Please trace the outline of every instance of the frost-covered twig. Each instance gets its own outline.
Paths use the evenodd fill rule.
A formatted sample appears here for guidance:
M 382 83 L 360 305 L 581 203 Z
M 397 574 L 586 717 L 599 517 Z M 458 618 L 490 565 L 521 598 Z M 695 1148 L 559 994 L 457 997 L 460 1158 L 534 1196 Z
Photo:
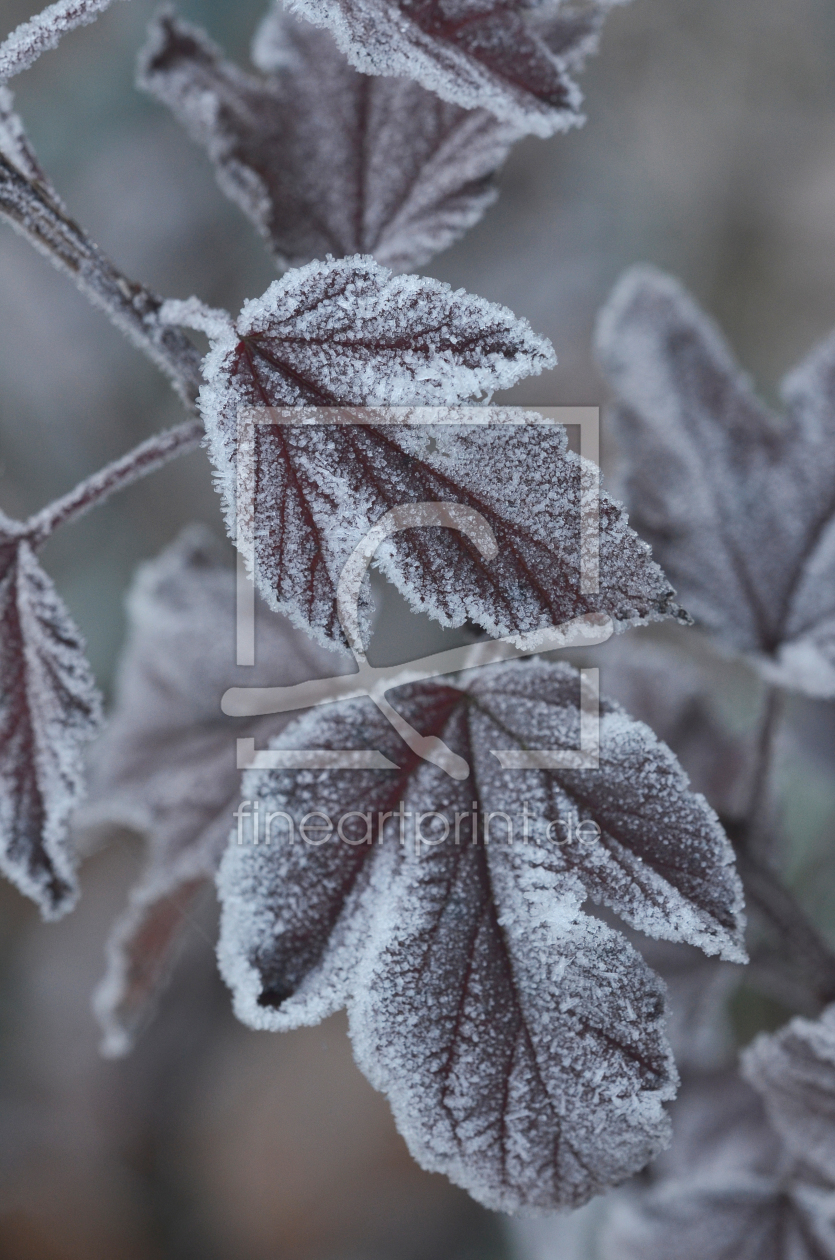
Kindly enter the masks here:
M 192 407 L 200 382 L 200 354 L 182 332 L 160 322 L 159 312 L 163 299 L 143 286 L 124 277 L 65 211 L 50 188 L 28 178 L 0 153 L 0 214 L 57 267 L 72 277 L 79 288 L 92 303 L 105 311 L 116 325 L 165 372 L 188 407 Z
M 26 529 L 33 546 L 39 546 L 58 528 L 73 521 L 118 491 L 146 475 L 157 470 L 176 456 L 187 453 L 198 446 L 204 434 L 202 422 L 195 418 L 146 440 L 131 451 L 101 469 L 81 482 L 66 495 L 54 501 L 26 522 Z
M 63 35 L 76 27 L 93 22 L 99 14 L 111 4 L 112 0 L 58 0 L 31 19 L 19 25 L 0 45 L 0 84 L 28 68 L 46 51 L 57 46 Z
M 14 109 L 13 94 L 0 83 L 0 151 L 22 174 L 33 182 L 47 184 L 47 178 L 39 163 L 26 134 L 21 121 Z

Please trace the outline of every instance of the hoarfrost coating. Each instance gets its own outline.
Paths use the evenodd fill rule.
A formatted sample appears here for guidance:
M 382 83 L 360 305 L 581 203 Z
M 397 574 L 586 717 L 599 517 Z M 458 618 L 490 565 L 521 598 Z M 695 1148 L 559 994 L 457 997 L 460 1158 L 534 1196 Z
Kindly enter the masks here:
M 600 592 L 589 596 L 581 591 L 582 462 L 569 452 L 560 426 L 523 429 L 499 425 L 488 433 L 456 425 L 454 404 L 511 384 L 554 363 L 551 346 L 509 311 L 418 276 L 395 277 L 366 257 L 310 264 L 274 283 L 260 301 L 247 304 L 234 326 L 223 314 L 168 302 L 164 314 L 207 330 L 213 346 L 205 361 L 201 405 L 228 526 L 267 601 L 325 643 L 342 644 L 334 596 L 341 569 L 359 541 L 390 507 L 408 502 L 462 502 L 480 512 L 496 534 L 500 555 L 488 564 L 449 530 L 402 534 L 380 546 L 379 565 L 412 604 L 447 625 L 461 625 L 468 617 L 496 635 L 525 633 L 590 612 L 605 611 L 620 626 L 679 614 L 670 586 L 616 503 L 601 493 L 595 530 L 600 532 Z M 327 424 L 329 405 L 447 406 L 450 423 L 431 427 Z M 296 427 L 270 423 L 269 407 L 319 405 L 321 423 Z M 264 423 L 248 422 L 253 408 L 262 408 Z
M 456 781 L 409 752 L 379 712 L 364 701 L 349 702 L 298 720 L 271 746 L 377 747 L 401 770 L 246 772 L 242 793 L 280 823 L 273 844 L 240 844 L 234 833 L 217 878 L 223 909 L 219 958 L 240 1018 L 254 1027 L 282 1029 L 315 1022 L 347 1004 L 358 1062 L 373 1083 L 387 1094 L 411 1151 L 427 1168 L 443 1171 L 488 1205 L 505 1210 L 576 1205 L 642 1166 L 667 1138 L 661 1101 L 673 1092 L 674 1073 L 661 1030 L 661 988 L 624 937 L 580 909 L 589 896 L 650 935 L 698 943 L 705 951 L 741 961 L 741 893 L 725 836 L 704 799 L 690 793 L 676 760 L 646 727 L 603 702 L 600 770 L 506 773 L 489 750 L 498 744 L 575 746 L 580 726 L 579 675 L 568 666 L 524 663 L 480 673 L 466 691 L 435 683 L 402 688 L 391 696 L 399 712 L 418 730 L 435 732 L 473 764 L 473 781 Z M 384 828 L 399 800 L 411 811 L 463 820 L 455 839 L 417 853 Z M 519 816 L 529 801 L 535 844 L 485 844 L 481 820 L 491 812 Z M 299 844 L 289 825 L 312 812 L 345 820 L 346 843 Z M 552 819 L 595 821 L 596 837 L 573 826 L 568 843 L 554 841 Z M 384 819 L 381 841 L 367 842 L 360 822 L 368 810 Z
M 64 35 L 79 26 L 91 23 L 111 4 L 113 0 L 58 0 L 31 19 L 18 26 L 0 45 L 0 84 L 27 69 L 46 51 L 56 47 Z
M 734 361 L 719 331 L 675 281 L 650 268 L 635 268 L 621 280 L 598 322 L 598 356 L 617 398 L 611 414 L 625 455 L 627 500 L 639 533 L 648 540 L 691 614 L 732 647 L 754 655 L 767 677 L 820 697 L 835 696 L 835 337 L 826 340 L 783 382 L 788 414 L 784 424 L 767 411 Z
M 328 32 L 296 21 L 276 8 L 271 11 L 256 39 L 254 57 L 265 77 L 245 74 L 228 61 L 201 31 L 166 14 L 156 20 L 140 64 L 140 85 L 170 107 L 196 141 L 208 150 L 222 187 L 259 229 L 280 268 L 301 266 L 326 255 L 373 254 L 378 261 L 399 271 L 423 264 L 474 225 L 497 195 L 492 178 L 520 131 L 483 110 L 466 110 L 442 101 L 409 79 L 369 78 L 356 71 L 338 50 Z
M 483 108 L 520 129 L 545 137 L 583 122 L 579 109 L 581 94 L 569 75 L 596 46 L 597 34 L 612 0 L 589 0 L 584 4 L 569 5 L 551 0 L 531 9 L 517 0 L 498 6 L 487 0 L 446 5 L 437 0 L 385 2 L 381 0 L 293 0 L 290 9 L 318 26 L 330 27 L 338 45 L 356 68 L 366 74 L 410 77 L 445 100 L 468 109 Z
M 128 599 L 129 633 L 120 664 L 114 708 L 99 744 L 93 749 L 90 794 L 78 820 L 78 830 L 107 837 L 124 827 L 146 837 L 147 851 L 143 872 L 131 890 L 129 903 L 113 927 L 107 949 L 108 969 L 95 997 L 96 1012 L 105 1034 L 104 1047 L 108 1054 L 124 1054 L 150 1016 L 154 1002 L 169 973 L 192 908 L 214 874 L 227 839 L 231 812 L 241 790 L 234 743 L 242 728 L 222 716 L 218 701 L 226 687 L 240 681 L 294 681 L 347 668 L 345 656 L 324 651 L 280 618 L 257 611 L 258 665 L 252 669 L 235 667 L 235 576 L 225 549 L 205 527 L 192 527 L 153 561 L 140 568 Z M 274 715 L 245 727 L 260 744 L 281 730 L 290 716 Z
M 70 820 L 85 791 L 84 748 L 97 732 L 101 714 L 101 703 L 79 633 L 49 578 L 42 569 L 21 526 L 0 515 L 0 777 L 0 868 L 19 888 L 37 902 L 46 918 L 55 918 L 73 907 L 77 893 L 75 874 L 76 859 L 69 835 Z

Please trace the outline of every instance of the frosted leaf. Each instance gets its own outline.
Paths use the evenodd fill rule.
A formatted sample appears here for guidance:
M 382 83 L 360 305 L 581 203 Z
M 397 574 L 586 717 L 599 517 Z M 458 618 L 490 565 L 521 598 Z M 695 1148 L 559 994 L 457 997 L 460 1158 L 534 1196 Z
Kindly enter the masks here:
M 581 899 L 559 878 L 550 879 L 528 852 L 508 856 L 499 851 L 487 862 L 476 848 L 464 847 L 393 862 L 370 927 L 374 955 L 365 957 L 349 1013 L 356 1059 L 373 1085 L 387 1093 L 397 1125 L 418 1162 L 428 1170 L 442 1172 L 490 1208 L 506 1211 L 579 1205 L 645 1165 L 668 1140 L 668 1121 L 660 1103 L 674 1093 L 674 1067 L 663 1036 L 662 987 L 619 933 L 579 911 Z M 416 792 L 432 791 L 435 768 L 421 775 Z M 455 803 L 465 811 L 469 803 L 463 786 Z
M 778 1178 L 741 1177 L 737 1180 L 700 1184 L 688 1179 L 665 1183 L 646 1198 L 640 1208 L 616 1206 L 603 1253 L 604 1260 L 731 1260 L 833 1260 L 835 1256 L 835 1193 L 805 1184 L 783 1191 Z
M 835 1188 L 835 1006 L 830 1006 L 817 1021 L 797 1017 L 776 1034 L 759 1036 L 743 1055 L 743 1073 L 751 1085 L 762 1095 L 770 1120 L 798 1164 Z
M 239 391 L 235 401 L 279 406 L 314 405 L 448 406 L 482 397 L 556 365 L 552 345 L 507 309 L 428 277 L 394 276 L 367 255 L 308 264 L 275 281 L 261 298 L 248 301 L 226 339 L 214 333 L 212 352 L 203 366 L 208 388 L 203 390 L 203 405 L 209 414 L 228 403 L 231 388 Z
M 735 1041 L 728 1013 L 729 999 L 738 987 L 742 977 L 734 965 L 707 958 L 697 949 L 688 945 L 663 941 L 642 943 L 641 950 L 646 962 L 665 982 L 667 993 L 667 1033 L 678 1068 L 683 1072 L 697 1069 L 706 1070 L 728 1062 L 734 1054 Z
M 715 814 L 702 796 L 689 792 L 687 779 L 673 754 L 645 724 L 635 721 L 612 702 L 600 700 L 600 769 L 513 772 L 509 777 L 483 749 L 500 747 L 503 732 L 521 747 L 578 746 L 579 730 L 572 671 L 541 664 L 529 664 L 486 673 L 469 689 L 474 701 L 470 722 L 475 743 L 476 772 L 481 790 L 505 801 L 504 809 L 522 809 L 523 801 L 536 802 L 543 816 L 562 819 L 591 833 L 577 848 L 556 845 L 550 863 L 576 876 L 594 901 L 610 906 L 631 926 L 653 937 L 697 945 L 708 954 L 743 962 L 740 884 L 733 868 L 733 851 Z
M 660 739 L 672 749 L 686 771 L 694 789 L 704 794 L 721 817 L 739 817 L 745 810 L 752 768 L 750 744 L 739 734 L 730 731 L 711 702 L 710 693 L 718 663 L 713 657 L 705 665 L 695 660 L 692 652 L 632 635 L 624 635 L 612 640 L 595 655 L 595 662 L 600 664 L 602 689 L 634 716 L 648 724 Z
M 93 22 L 101 12 L 108 8 L 112 0 L 57 0 L 31 19 L 19 25 L 0 45 L 0 84 L 28 68 L 46 51 L 57 46 L 63 35 L 79 26 Z
M 779 422 L 757 401 L 719 333 L 676 282 L 646 267 L 626 275 L 600 317 L 598 355 L 618 400 L 614 415 L 626 463 L 627 496 L 636 530 L 649 541 L 692 615 L 735 649 L 756 655 L 768 677 L 823 697 L 835 695 L 835 339 L 825 342 L 784 384 L 787 418 Z
M 577 1205 L 645 1164 L 667 1140 L 661 1101 L 673 1093 L 674 1068 L 660 1028 L 661 988 L 624 936 L 582 911 L 589 895 L 644 930 L 740 959 L 740 893 L 724 835 L 703 799 L 692 795 L 672 756 L 644 726 L 602 701 L 600 770 L 503 771 L 491 748 L 578 747 L 580 678 L 566 665 L 524 663 L 478 673 L 465 690 L 432 682 L 404 687 L 389 695 L 398 712 L 422 734 L 440 738 L 472 765 L 472 780 L 456 780 L 413 755 L 369 701 L 353 701 L 304 716 L 271 743 L 274 748 L 376 748 L 400 770 L 249 771 L 243 781 L 244 809 L 217 876 L 223 914 L 218 958 L 240 1018 L 253 1027 L 279 1030 L 315 1022 L 347 1004 L 357 1060 L 371 1081 L 388 1095 L 401 1131 L 422 1166 L 444 1172 L 486 1205 L 504 1210 Z
M 581 95 L 569 75 L 595 46 L 596 33 L 611 5 L 605 1 L 566 6 L 554 0 L 533 7 L 515 0 L 500 5 L 484 0 L 293 0 L 289 9 L 318 26 L 330 27 L 338 45 L 356 68 L 366 74 L 410 77 L 447 101 L 469 109 L 482 107 L 522 130 L 546 136 L 578 124 Z
M 628 525 L 620 506 L 603 493 L 599 511 L 600 592 L 581 592 L 581 460 L 568 451 L 561 425 L 462 425 L 452 410 L 449 424 L 244 424 L 241 450 L 238 441 L 239 409 L 248 407 L 345 404 L 416 405 L 451 404 L 511 382 L 552 362 L 550 346 L 508 311 L 430 280 L 392 276 L 368 258 L 312 264 L 275 282 L 260 301 L 246 304 L 234 330 L 213 332 L 200 401 L 229 531 L 246 557 L 254 552 L 256 579 L 267 602 L 325 642 L 343 643 L 334 596 L 346 560 L 375 523 L 393 506 L 422 502 L 457 502 L 475 508 L 494 530 L 499 553 L 488 561 L 457 531 L 425 528 L 402 532 L 379 547 L 376 563 L 413 605 L 451 627 L 470 619 L 495 634 L 524 633 L 587 613 L 606 612 L 619 626 L 678 613 L 668 583 Z M 241 481 L 250 499 L 235 513 L 239 459 Z
M 765 1117 L 759 1098 L 734 1073 L 694 1078 L 682 1091 L 672 1110 L 674 1141 L 654 1170 L 660 1181 L 650 1189 L 638 1189 L 613 1201 L 601 1251 L 601 1260 L 773 1260 L 832 1260 L 835 1255 L 835 1196 L 827 1186 L 814 1185 L 790 1175 L 780 1141 Z
M 0 869 L 23 892 L 38 904 L 45 918 L 56 918 L 73 907 L 77 894 L 74 857 L 68 837 L 69 821 L 84 792 L 84 745 L 98 732 L 100 701 L 79 633 L 19 526 L 0 515 Z
M 130 634 L 120 667 L 115 708 L 95 756 L 90 798 L 80 821 L 84 829 L 107 833 L 120 826 L 136 831 L 147 838 L 147 858 L 142 876 L 131 892 L 129 905 L 114 927 L 108 947 L 108 972 L 96 996 L 96 1010 L 105 1031 L 105 1051 L 120 1054 L 128 1049 L 170 967 L 194 901 L 212 878 L 228 833 L 230 815 L 241 784 L 236 761 L 236 737 L 254 735 L 261 742 L 287 724 L 287 715 L 278 715 L 244 725 L 221 714 L 219 697 L 229 685 L 290 683 L 339 672 L 345 659 L 325 652 L 272 614 L 258 614 L 255 668 L 235 666 L 235 579 L 219 544 L 200 526 L 188 530 L 157 559 L 141 567 L 128 600 Z
M 409 79 L 369 78 L 352 69 L 327 32 L 296 22 L 274 8 L 257 37 L 254 56 L 266 77 L 245 74 L 226 60 L 201 31 L 166 14 L 157 20 L 140 64 L 140 85 L 168 106 L 213 159 L 222 189 L 242 208 L 261 233 L 280 267 L 296 267 L 326 255 L 372 254 L 382 263 L 404 271 L 422 264 L 473 225 L 497 196 L 491 177 L 520 133 L 484 110 L 472 111 L 444 102 Z

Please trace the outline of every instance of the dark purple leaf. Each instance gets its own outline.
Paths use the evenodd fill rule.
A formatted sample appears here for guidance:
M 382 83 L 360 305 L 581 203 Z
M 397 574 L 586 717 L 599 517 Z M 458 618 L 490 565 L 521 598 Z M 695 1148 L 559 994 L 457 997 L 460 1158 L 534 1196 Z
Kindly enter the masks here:
M 84 745 L 98 732 L 100 701 L 80 636 L 56 590 L 37 559 L 20 526 L 0 516 L 0 868 L 15 885 L 38 904 L 45 918 L 56 918 L 71 908 L 77 896 L 74 856 L 68 838 L 69 821 L 84 792 Z
M 780 422 L 757 400 L 719 333 L 676 282 L 646 267 L 625 276 L 601 316 L 598 337 L 599 358 L 618 399 L 614 414 L 626 465 L 627 498 L 636 530 L 649 541 L 691 614 L 737 650 L 754 654 L 770 678 L 820 696 L 835 695 L 835 337 L 824 343 L 784 383 L 787 418 Z
M 222 715 L 220 698 L 228 686 L 290 683 L 344 671 L 347 659 L 324 651 L 279 618 L 261 609 L 257 618 L 256 667 L 235 666 L 235 578 L 220 544 L 203 528 L 194 527 L 139 572 L 129 597 L 129 637 L 120 666 L 115 708 L 96 753 L 90 799 L 79 820 L 84 828 L 109 835 L 117 826 L 137 832 L 147 839 L 147 858 L 142 876 L 131 892 L 128 908 L 115 924 L 108 948 L 108 972 L 96 996 L 96 1010 L 105 1032 L 104 1050 L 114 1055 L 128 1050 L 170 969 L 194 903 L 212 879 L 228 836 L 231 814 L 241 786 L 236 754 L 236 737 L 254 736 L 259 745 L 286 725 L 288 715 L 277 715 L 243 724 Z
M 493 530 L 499 552 L 488 560 L 459 531 L 421 528 L 402 532 L 379 547 L 378 565 L 411 603 L 450 627 L 472 620 L 496 635 L 527 633 L 589 613 L 605 613 L 621 626 L 678 613 L 665 578 L 628 526 L 620 506 L 603 493 L 599 511 L 599 592 L 581 590 L 581 461 L 568 450 L 561 426 L 461 423 L 453 404 L 512 383 L 553 363 L 551 347 L 511 312 L 428 279 L 394 277 L 369 259 L 356 258 L 305 267 L 279 280 L 232 325 L 189 304 L 168 304 L 170 318 L 206 327 L 212 340 L 201 404 L 230 532 L 245 555 L 254 554 L 258 587 L 271 605 L 327 643 L 343 643 L 335 605 L 336 584 L 352 551 L 389 508 L 409 503 L 450 502 L 476 509 Z M 243 424 L 244 449 L 238 449 L 239 424 L 246 408 L 294 408 L 304 406 L 448 407 L 412 424 L 398 411 L 396 424 Z M 237 514 L 238 475 L 252 500 Z M 322 409 L 319 420 L 335 414 Z
M 469 109 L 482 107 L 524 131 L 546 136 L 583 121 L 578 113 L 581 96 L 569 74 L 595 46 L 595 37 L 611 4 L 610 0 L 593 0 L 568 6 L 552 0 L 536 6 L 513 0 L 295 0 L 290 9 L 316 25 L 330 27 L 339 46 L 358 70 L 368 74 L 410 77 L 445 100 Z
M 280 267 L 296 267 L 327 255 L 373 254 L 380 262 L 399 270 L 411 270 L 448 245 L 479 219 L 496 194 L 491 175 L 501 164 L 519 131 L 483 110 L 470 111 L 445 102 L 407 78 L 369 78 L 353 69 L 326 32 L 293 20 L 275 8 L 256 39 L 254 57 L 264 76 L 246 74 L 227 61 L 202 32 L 166 14 L 157 20 L 140 66 L 140 84 L 169 107 L 214 160 L 220 185 L 258 227 Z
M 307 715 L 271 743 L 274 748 L 368 748 L 380 750 L 399 770 L 250 771 L 243 781 L 245 804 L 218 876 L 223 912 L 219 957 L 240 1017 L 254 1027 L 282 1029 L 313 1022 L 347 1004 L 357 1059 L 371 1081 L 386 1093 L 411 1150 L 425 1167 L 440 1170 L 494 1208 L 575 1206 L 641 1167 L 664 1143 L 667 1129 L 660 1101 L 672 1095 L 674 1072 L 661 1029 L 661 989 L 627 939 L 582 909 L 589 898 L 612 907 L 623 919 L 651 935 L 697 943 L 706 951 L 741 960 L 741 894 L 727 839 L 703 798 L 692 795 L 673 756 L 650 732 L 611 703 L 601 701 L 600 768 L 503 771 L 491 749 L 577 748 L 580 736 L 580 677 L 569 666 L 526 663 L 483 671 L 465 689 L 434 683 L 406 686 L 389 695 L 398 712 L 421 734 L 441 739 L 471 766 L 471 778 L 459 781 L 412 754 L 370 702 L 354 701 Z M 415 844 L 415 815 L 426 843 Z

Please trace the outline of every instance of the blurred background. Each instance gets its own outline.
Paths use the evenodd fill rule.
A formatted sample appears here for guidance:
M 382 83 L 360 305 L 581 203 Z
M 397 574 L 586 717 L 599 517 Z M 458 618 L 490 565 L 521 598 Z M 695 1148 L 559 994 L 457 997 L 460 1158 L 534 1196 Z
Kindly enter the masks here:
M 213 963 L 214 905 L 208 895 L 156 1020 L 131 1058 L 117 1064 L 99 1059 L 89 996 L 103 969 L 103 941 L 143 860 L 140 844 L 126 837 L 84 865 L 82 903 L 66 921 L 46 927 L 14 889 L 0 884 L 0 1259 L 18 1260 L 487 1260 L 526 1255 L 564 1260 L 570 1252 L 554 1233 L 521 1233 L 413 1164 L 382 1100 L 354 1068 L 341 1018 L 291 1035 L 254 1034 L 235 1023 Z M 518 144 L 501 175 L 501 199 L 473 231 L 426 270 L 515 310 L 555 344 L 560 367 L 517 388 L 511 401 L 592 405 L 605 401 L 589 348 L 594 316 L 623 267 L 643 259 L 676 273 L 720 322 L 765 398 L 775 402 L 780 377 L 835 325 L 835 9 L 829 0 L 636 0 L 611 14 L 598 56 L 582 76 L 588 122 L 578 133 Z M 133 0 L 69 37 L 16 83 L 17 101 L 37 150 L 73 214 L 126 273 L 173 297 L 192 295 L 233 310 L 265 289 L 276 274 L 253 229 L 217 188 L 208 162 L 164 110 L 133 90 L 133 65 L 155 4 Z M 154 368 L 9 228 L 0 229 L 0 508 L 15 518 L 26 515 L 138 441 L 182 418 L 176 400 Z M 223 532 L 207 460 L 199 451 L 128 491 L 51 541 L 43 558 L 86 636 L 99 681 L 109 694 L 124 628 L 123 597 L 137 563 L 153 555 L 194 519 Z M 796 701 L 788 715 L 793 737 L 781 771 L 791 825 L 793 877 L 822 926 L 835 924 L 832 892 L 818 879 L 835 815 L 829 758 L 834 732 L 828 705 Z M 189 0 L 178 7 L 243 64 L 264 0 Z M 734 673 L 740 725 L 749 721 L 756 686 L 744 670 Z M 1 0 L 3 33 L 30 15 L 34 0 Z

